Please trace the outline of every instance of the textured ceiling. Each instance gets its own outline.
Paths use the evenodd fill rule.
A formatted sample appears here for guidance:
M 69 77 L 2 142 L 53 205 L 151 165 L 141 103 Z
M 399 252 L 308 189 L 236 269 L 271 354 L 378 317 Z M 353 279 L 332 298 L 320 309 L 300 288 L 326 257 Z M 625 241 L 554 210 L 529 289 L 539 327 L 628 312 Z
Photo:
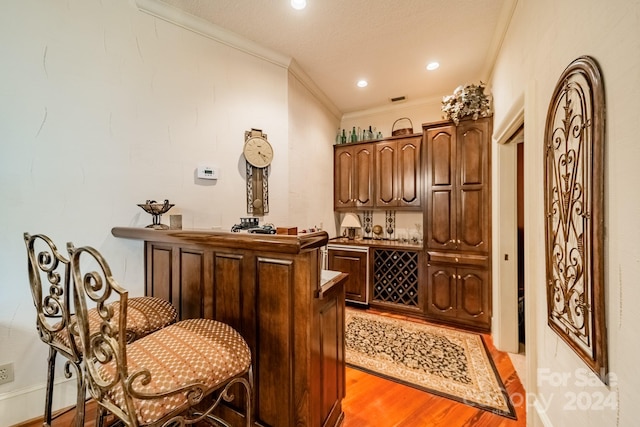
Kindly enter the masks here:
M 308 6 L 304 11 L 296 11 L 289 6 L 289 0 L 159 0 L 165 3 L 217 25 L 272 50 L 294 59 L 297 63 L 342 113 L 346 113 L 390 105 L 390 98 L 406 96 L 408 101 L 440 97 L 450 93 L 460 84 L 475 83 L 488 78 L 498 49 L 516 0 L 307 0 Z M 442 67 L 432 72 L 427 72 L 424 67 L 431 61 L 439 61 Z M 359 79 L 369 80 L 369 86 L 364 88 L 355 87 Z

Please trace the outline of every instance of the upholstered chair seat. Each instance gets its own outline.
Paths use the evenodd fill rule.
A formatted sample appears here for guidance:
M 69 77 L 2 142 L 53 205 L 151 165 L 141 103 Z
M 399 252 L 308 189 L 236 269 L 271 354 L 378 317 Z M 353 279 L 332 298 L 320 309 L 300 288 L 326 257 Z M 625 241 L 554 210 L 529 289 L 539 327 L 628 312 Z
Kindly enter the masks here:
M 130 343 L 150 333 L 161 329 L 176 322 L 177 318 L 177 309 L 167 301 L 159 298 L 151 297 L 135 297 L 128 300 L 128 306 L 126 336 L 127 342 Z M 71 347 L 70 339 L 77 339 L 76 316 L 71 314 L 70 319 L 70 335 L 67 330 L 61 330 L 55 334 L 54 338 L 55 342 L 67 347 Z M 92 309 L 88 311 L 89 317 L 90 329 L 92 333 L 97 332 L 101 321 L 96 309 Z M 118 307 L 119 303 L 117 300 L 114 304 L 114 312 L 118 313 Z M 81 352 L 80 342 L 77 342 L 79 352 Z M 58 323 L 54 329 L 60 329 Z
M 223 323 L 207 319 L 188 319 L 164 328 L 127 346 L 127 361 L 129 372 L 134 372 L 145 369 L 149 371 L 150 382 L 144 386 L 140 381 L 133 383 L 133 388 L 138 392 L 150 395 L 159 394 L 192 383 L 202 384 L 206 390 L 213 390 L 229 378 L 238 376 L 248 371 L 251 364 L 251 353 L 246 343 L 234 329 Z M 151 399 L 133 399 L 136 417 L 140 425 L 150 425 L 188 404 L 186 394 L 173 394 L 173 395 Z M 117 367 L 115 361 L 99 367 L 100 376 L 106 381 L 112 380 L 117 373 Z M 121 408 L 126 408 L 123 388 L 120 386 L 108 391 L 109 397 Z

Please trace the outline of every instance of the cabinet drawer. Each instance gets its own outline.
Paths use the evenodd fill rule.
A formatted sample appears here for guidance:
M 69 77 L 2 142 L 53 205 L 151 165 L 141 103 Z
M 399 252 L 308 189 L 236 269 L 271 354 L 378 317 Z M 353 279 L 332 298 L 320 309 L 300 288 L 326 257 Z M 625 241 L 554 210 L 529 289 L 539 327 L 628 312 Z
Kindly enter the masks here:
M 428 251 L 428 262 L 443 263 L 458 265 L 466 265 L 482 267 L 488 267 L 488 256 L 484 255 L 468 254 L 445 252 Z
M 349 301 L 364 304 L 368 304 L 368 247 L 352 247 L 336 245 L 328 245 L 328 266 L 329 270 L 339 271 L 350 274 L 344 284 L 345 292 L 345 298 Z

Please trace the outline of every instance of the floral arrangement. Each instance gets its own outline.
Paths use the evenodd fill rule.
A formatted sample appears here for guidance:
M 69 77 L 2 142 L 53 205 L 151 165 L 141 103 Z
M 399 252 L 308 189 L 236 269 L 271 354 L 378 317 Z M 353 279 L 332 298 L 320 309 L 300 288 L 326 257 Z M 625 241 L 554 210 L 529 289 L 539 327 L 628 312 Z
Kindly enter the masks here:
M 488 117 L 491 113 L 490 100 L 484 92 L 485 84 L 481 82 L 479 85 L 470 85 L 460 86 L 455 89 L 453 94 L 448 96 L 443 97 L 442 104 L 442 109 L 445 119 L 450 119 L 457 125 L 462 118 L 470 116 L 475 120 L 481 117 Z

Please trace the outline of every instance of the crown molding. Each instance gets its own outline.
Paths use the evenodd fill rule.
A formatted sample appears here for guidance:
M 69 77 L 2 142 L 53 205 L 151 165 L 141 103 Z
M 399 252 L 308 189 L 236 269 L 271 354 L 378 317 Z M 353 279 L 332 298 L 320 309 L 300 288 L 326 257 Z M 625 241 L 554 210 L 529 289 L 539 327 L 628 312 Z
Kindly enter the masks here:
M 324 106 L 338 119 L 342 118 L 342 113 L 335 105 L 297 63 L 294 59 L 267 48 L 203 19 L 190 14 L 158 0 L 135 0 L 136 6 L 143 12 L 160 19 L 253 56 L 286 69 L 293 76 Z
M 315 83 L 304 71 L 294 59 L 292 59 L 288 69 L 292 76 L 296 78 L 312 95 L 318 99 L 320 103 L 328 109 L 330 113 L 334 115 L 335 118 L 340 119 L 342 118 L 342 113 L 338 108 Z
M 174 24 L 183 28 L 253 56 L 284 68 L 288 68 L 291 62 L 291 58 L 260 45 L 212 23 L 157 0 L 135 0 L 136 5 L 141 11 L 170 23 Z

